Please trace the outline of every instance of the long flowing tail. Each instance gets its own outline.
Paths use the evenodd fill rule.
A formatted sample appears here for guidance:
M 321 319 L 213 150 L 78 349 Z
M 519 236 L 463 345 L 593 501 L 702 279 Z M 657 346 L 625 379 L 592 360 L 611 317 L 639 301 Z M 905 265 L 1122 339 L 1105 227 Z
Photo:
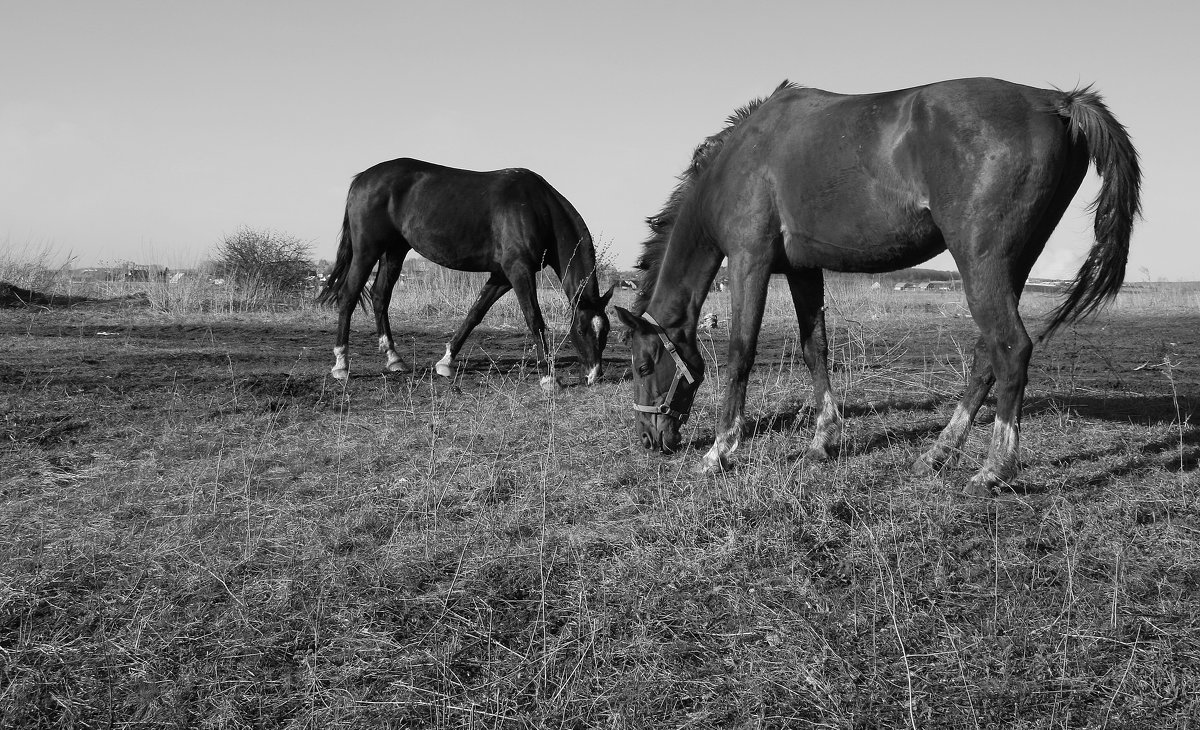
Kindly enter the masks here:
M 1099 95 L 1087 87 L 1064 94 L 1054 111 L 1068 120 L 1071 138 L 1074 143 L 1082 135 L 1092 162 L 1102 179 L 1100 192 L 1093 204 L 1095 242 L 1066 294 L 1064 301 L 1051 313 L 1049 323 L 1040 338 L 1045 340 L 1060 326 L 1074 322 L 1091 313 L 1117 295 L 1124 280 L 1130 237 L 1135 218 L 1139 216 L 1141 176 L 1138 155 L 1125 128 L 1113 116 Z
M 341 230 L 340 241 L 333 268 L 329 275 L 324 287 L 316 299 L 319 303 L 327 305 L 337 305 L 341 300 L 345 279 L 353 258 L 353 250 L 347 210 L 345 214 Z

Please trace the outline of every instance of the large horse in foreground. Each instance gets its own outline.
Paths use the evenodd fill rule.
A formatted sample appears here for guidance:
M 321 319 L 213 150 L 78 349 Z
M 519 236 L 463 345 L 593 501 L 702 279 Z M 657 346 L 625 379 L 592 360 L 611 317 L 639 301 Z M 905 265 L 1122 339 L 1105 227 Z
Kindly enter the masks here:
M 786 274 L 798 319 L 803 357 L 813 376 L 815 401 L 820 411 L 807 456 L 824 459 L 838 442 L 841 415 L 828 379 L 822 271 L 880 272 L 915 266 L 948 249 L 961 273 L 968 306 L 980 330 L 966 391 L 949 423 L 915 465 L 920 472 L 934 472 L 957 459 L 980 405 L 996 385 L 996 415 L 988 456 L 965 490 L 982 496 L 1012 479 L 1017 471 L 1019 423 L 1032 343 L 1018 312 L 1019 298 L 1031 269 L 1092 162 L 1103 179 L 1095 208 L 1095 242 L 1059 307 L 1052 313 L 1043 337 L 1089 313 L 1116 295 L 1123 281 L 1131 230 L 1139 211 L 1140 174 L 1137 155 L 1126 132 L 1095 92 L 1046 90 L 978 77 L 877 94 L 843 95 L 784 83 L 774 93 L 735 112 L 724 129 L 701 143 L 661 214 L 648 220 L 652 231 L 641 258 L 642 288 L 633 313 L 617 308 L 631 332 L 638 426 L 645 447 L 675 450 L 705 367 L 696 341 L 697 317 L 721 261 L 728 258 L 732 314 L 727 369 L 729 381 L 713 446 L 702 459 L 706 470 L 725 470 L 742 434 L 745 395 L 771 273 Z
M 534 341 L 539 362 L 546 362 L 549 372 L 543 383 L 554 383 L 554 362 L 547 329 L 537 297 L 536 274 L 547 265 L 558 275 L 573 311 L 570 337 L 581 359 L 589 385 L 602 374 L 602 356 L 610 326 L 604 310 L 613 291 L 599 295 L 593 239 L 577 210 L 538 174 L 518 168 L 487 172 L 466 171 L 406 158 L 380 163 L 357 175 L 351 182 L 335 265 L 319 300 L 340 307 L 332 376 L 343 380 L 349 376 L 348 340 L 351 316 L 372 269 L 380 263 L 371 295 L 379 342 L 388 371 L 405 372 L 411 369 L 395 349 L 388 314 L 391 295 L 408 251 L 414 250 L 432 262 L 452 269 L 492 274 L 435 366 L 439 375 L 451 377 L 453 362 L 467 337 L 503 293 L 514 290 Z

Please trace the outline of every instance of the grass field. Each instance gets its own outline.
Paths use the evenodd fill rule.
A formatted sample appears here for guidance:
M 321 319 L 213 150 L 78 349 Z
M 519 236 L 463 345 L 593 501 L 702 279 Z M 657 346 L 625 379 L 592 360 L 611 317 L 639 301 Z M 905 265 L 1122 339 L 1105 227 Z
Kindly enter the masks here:
M 701 477 L 698 458 L 711 443 L 722 386 L 727 294 L 709 300 L 723 326 L 707 334 L 708 373 L 679 454 L 664 458 L 635 443 L 625 347 L 613 337 L 602 383 L 549 394 L 539 388 L 520 314 L 506 296 L 469 342 L 457 377 L 441 380 L 430 371 L 474 293 L 471 285 L 397 291 L 392 322 L 415 374 L 382 376 L 368 317 L 356 314 L 350 382 L 330 379 L 333 315 L 306 302 L 155 284 L 100 293 L 120 300 L 0 311 L 0 727 L 423 728 L 1200 728 L 1200 365 L 1200 300 L 1194 288 L 1147 286 L 1123 295 L 1103 316 L 1063 332 L 1035 351 L 1023 425 L 1023 473 L 1010 492 L 986 501 L 957 493 L 983 457 L 991 417 L 985 407 L 960 466 L 936 478 L 912 477 L 908 466 L 949 419 L 976 331 L 958 293 L 898 293 L 840 279 L 830 287 L 829 325 L 835 378 L 848 418 L 837 460 L 817 465 L 797 458 L 811 434 L 811 392 L 786 294 L 773 291 L 748 400 L 750 430 L 731 473 Z M 561 294 L 541 293 L 561 337 L 566 319 Z M 1032 323 L 1054 300 L 1030 295 L 1024 306 Z

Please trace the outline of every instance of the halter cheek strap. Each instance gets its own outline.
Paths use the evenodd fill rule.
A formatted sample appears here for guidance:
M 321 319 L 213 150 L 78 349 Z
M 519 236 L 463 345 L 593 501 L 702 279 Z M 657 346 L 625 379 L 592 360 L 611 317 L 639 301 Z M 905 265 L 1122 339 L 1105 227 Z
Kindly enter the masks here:
M 673 408 L 676 390 L 681 380 L 686 379 L 689 384 L 695 384 L 695 379 L 692 373 L 677 351 L 675 346 L 666 334 L 665 330 L 649 313 L 643 313 L 641 317 L 653 326 L 664 347 L 672 357 L 676 366 L 676 371 L 670 387 L 663 401 L 656 406 L 650 405 L 632 404 L 635 411 L 668 416 L 677 420 L 682 426 L 687 420 L 690 413 Z

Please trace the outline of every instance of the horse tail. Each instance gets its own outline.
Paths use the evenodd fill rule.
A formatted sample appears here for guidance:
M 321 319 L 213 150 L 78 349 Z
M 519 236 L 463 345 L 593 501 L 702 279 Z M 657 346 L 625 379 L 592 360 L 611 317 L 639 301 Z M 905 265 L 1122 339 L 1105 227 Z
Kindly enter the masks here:
M 1099 95 L 1088 87 L 1063 94 L 1053 110 L 1067 120 L 1072 143 L 1076 143 L 1081 135 L 1094 167 L 1102 179 L 1101 188 L 1090 208 L 1094 213 L 1095 241 L 1060 305 L 1050 313 L 1050 321 L 1040 339 L 1046 339 L 1059 327 L 1079 320 L 1115 297 L 1123 284 L 1133 223 L 1140 213 L 1140 194 L 1141 176 L 1138 155 L 1125 128 L 1111 113 Z
M 353 259 L 353 249 L 347 208 L 345 212 L 340 235 L 340 241 L 335 260 L 334 266 L 325 284 L 324 288 L 318 296 L 317 301 L 322 304 L 333 305 L 340 303 L 343 295 L 342 290 Z

